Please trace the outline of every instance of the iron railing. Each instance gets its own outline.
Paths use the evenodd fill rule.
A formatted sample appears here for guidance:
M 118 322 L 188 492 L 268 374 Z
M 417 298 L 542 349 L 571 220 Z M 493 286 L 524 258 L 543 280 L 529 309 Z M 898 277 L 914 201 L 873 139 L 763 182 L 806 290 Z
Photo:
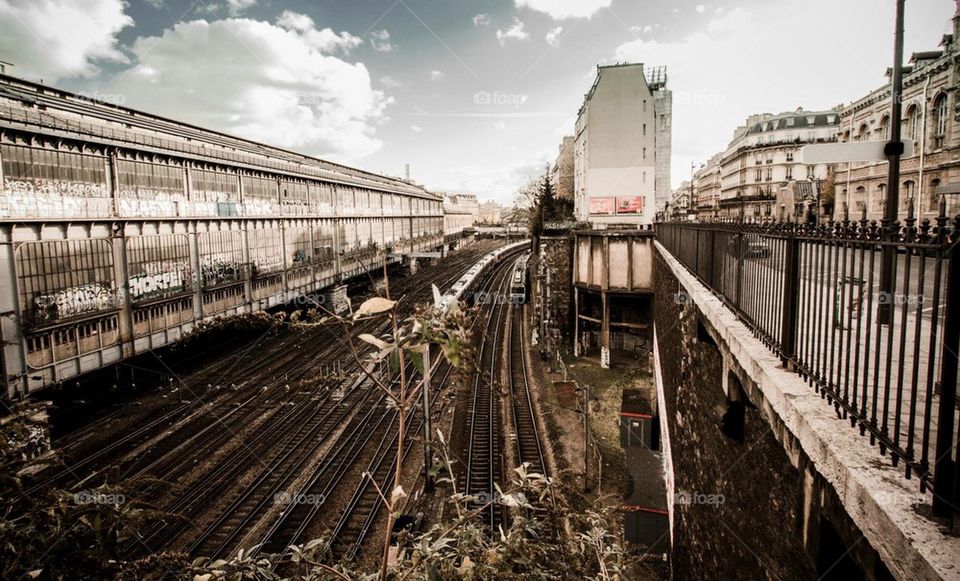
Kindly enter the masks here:
M 904 223 L 880 224 L 865 219 L 822 224 L 658 223 L 656 239 L 720 298 L 791 369 L 795 370 L 845 418 L 898 466 L 902 461 L 907 479 L 918 476 L 921 492 L 932 491 L 934 513 L 943 516 L 957 514 L 960 501 L 956 456 L 958 446 L 957 389 L 960 330 L 960 260 L 952 260 L 960 234 L 960 216 L 948 220 L 942 203 L 939 218 L 917 222 L 911 208 Z M 894 288 L 880 292 L 880 270 L 885 258 L 894 273 Z

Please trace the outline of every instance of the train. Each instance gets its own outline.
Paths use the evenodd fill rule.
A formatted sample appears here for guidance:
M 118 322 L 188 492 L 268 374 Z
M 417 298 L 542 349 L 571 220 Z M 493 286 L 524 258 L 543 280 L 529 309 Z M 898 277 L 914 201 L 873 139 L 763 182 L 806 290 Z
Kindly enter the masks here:
M 528 282 L 529 278 L 528 269 L 529 254 L 525 254 L 518 260 L 513 269 L 511 276 L 511 282 L 509 290 L 509 302 L 512 304 L 525 304 L 529 301 Z
M 0 285 L 11 292 L 0 293 L 0 335 L 6 395 L 12 399 L 174 342 L 211 318 L 256 312 L 320 290 L 334 288 L 383 265 L 439 256 L 469 234 L 464 211 L 447 217 L 443 197 L 410 180 L 384 176 L 0 74 Z
M 459 279 L 453 285 L 441 298 L 439 307 L 447 311 L 459 302 L 465 300 L 469 291 L 481 275 L 485 274 L 489 269 L 503 261 L 509 259 L 525 249 L 530 249 L 530 240 L 523 240 L 500 248 L 488 254 L 473 266 Z

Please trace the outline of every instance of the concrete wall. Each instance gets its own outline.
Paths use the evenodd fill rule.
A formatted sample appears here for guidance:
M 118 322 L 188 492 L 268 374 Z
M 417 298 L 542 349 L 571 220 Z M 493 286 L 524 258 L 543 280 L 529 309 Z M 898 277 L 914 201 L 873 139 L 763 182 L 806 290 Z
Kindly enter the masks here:
M 651 245 L 653 237 L 648 234 L 638 235 L 629 231 L 610 233 L 597 232 L 593 234 L 581 233 L 576 234 L 573 280 L 575 285 L 603 290 L 651 292 L 652 288 L 652 256 Z

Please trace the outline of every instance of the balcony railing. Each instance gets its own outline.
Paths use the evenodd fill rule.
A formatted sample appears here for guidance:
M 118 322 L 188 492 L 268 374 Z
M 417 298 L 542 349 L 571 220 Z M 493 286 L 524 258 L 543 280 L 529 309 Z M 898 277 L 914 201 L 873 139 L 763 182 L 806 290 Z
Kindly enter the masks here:
M 931 491 L 935 515 L 960 514 L 956 451 L 958 447 L 957 388 L 960 339 L 960 260 L 953 260 L 960 234 L 960 216 L 948 220 L 942 203 L 939 218 L 918 223 L 910 211 L 903 225 L 898 222 L 888 227 L 865 219 L 824 224 L 658 223 L 657 240 L 722 300 L 791 369 L 795 370 L 846 420 L 896 465 L 903 465 L 906 478 L 918 477 L 921 492 Z M 884 262 L 891 271 L 892 288 L 882 291 L 880 271 Z

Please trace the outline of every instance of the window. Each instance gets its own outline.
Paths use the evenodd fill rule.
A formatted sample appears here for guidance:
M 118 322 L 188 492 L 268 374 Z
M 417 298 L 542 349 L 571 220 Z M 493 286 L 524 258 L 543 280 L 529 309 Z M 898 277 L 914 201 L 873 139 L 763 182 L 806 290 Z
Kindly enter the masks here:
M 772 179 L 772 168 L 767 168 L 766 177 L 766 181 L 771 181 Z
M 878 131 L 882 140 L 888 141 L 890 137 L 890 118 L 888 115 L 884 115 L 881 120 Z
M 792 180 L 793 178 L 793 166 L 787 164 L 786 168 L 785 179 L 788 180 Z
M 883 211 L 885 207 L 886 197 L 886 184 L 880 183 L 877 187 L 877 191 L 876 195 L 874 199 L 875 203 L 874 205 L 875 211 L 879 212 Z
M 944 143 L 947 126 L 948 113 L 947 108 L 947 94 L 941 94 L 934 100 L 934 147 L 938 148 L 943 147 Z
M 808 180 L 812 180 L 816 179 L 815 174 L 815 166 L 811 165 L 807 165 L 807 178 Z
M 647 135 L 647 125 L 645 122 L 642 126 L 642 135 L 645 136 Z
M 941 183 L 940 179 L 934 178 L 930 183 L 928 198 L 928 211 L 933 212 L 937 211 L 939 206 L 939 197 L 937 190 Z
M 645 147 L 643 147 L 643 153 L 642 151 L 643 159 L 645 159 L 647 158 L 647 148 Z
M 911 181 L 907 181 L 903 183 L 903 193 L 904 191 L 903 200 L 904 205 L 908 201 L 914 199 L 916 192 L 916 187 L 915 182 Z
M 787 152 L 786 155 L 786 161 L 789 162 L 793 162 L 794 160 L 794 153 L 792 152 Z
M 755 177 L 755 181 L 759 182 L 760 181 L 762 180 L 762 169 L 757 169 L 756 172 Z
M 860 126 L 856 139 L 858 141 L 867 141 L 869 134 L 869 127 L 865 123 Z
M 919 142 L 921 135 L 921 115 L 918 106 L 914 104 L 909 107 L 907 117 L 908 137 L 916 142 Z

